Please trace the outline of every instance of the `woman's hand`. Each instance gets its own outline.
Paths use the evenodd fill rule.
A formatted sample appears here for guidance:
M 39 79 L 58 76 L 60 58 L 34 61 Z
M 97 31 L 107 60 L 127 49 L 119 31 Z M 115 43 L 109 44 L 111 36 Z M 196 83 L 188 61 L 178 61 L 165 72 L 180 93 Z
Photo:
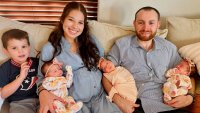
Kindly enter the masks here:
M 139 105 L 134 103 L 133 101 L 129 101 L 129 100 L 123 98 L 117 94 L 116 93 L 113 97 L 113 100 L 114 102 L 119 108 L 123 113 L 130 113 L 134 112 L 136 107 L 139 107 Z
M 193 100 L 193 97 L 190 95 L 183 95 L 179 96 L 167 102 L 166 103 L 166 104 L 175 108 L 182 108 L 187 106 L 191 104 Z
M 51 113 L 55 113 L 55 111 L 53 107 L 53 102 L 54 100 L 58 100 L 64 103 L 64 100 L 62 98 L 58 97 L 51 93 L 46 90 L 44 90 L 40 92 L 39 95 L 40 106 L 39 113 L 48 113 L 49 110 Z

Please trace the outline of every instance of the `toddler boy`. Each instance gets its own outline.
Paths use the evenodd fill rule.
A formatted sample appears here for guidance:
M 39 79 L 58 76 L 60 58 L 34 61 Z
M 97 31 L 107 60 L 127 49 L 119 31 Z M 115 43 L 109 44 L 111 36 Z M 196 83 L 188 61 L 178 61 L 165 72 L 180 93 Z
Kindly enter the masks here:
M 2 35 L 2 42 L 5 54 L 9 56 L 10 58 L 0 66 L 0 80 L 1 98 L 8 100 L 9 104 L 10 104 L 10 108 L 9 112 L 12 113 L 36 113 L 37 111 L 37 105 L 39 104 L 38 97 L 36 93 L 37 85 L 36 87 L 38 62 L 39 60 L 36 58 L 30 58 L 30 45 L 28 33 L 24 31 L 17 29 L 12 29 L 7 31 Z

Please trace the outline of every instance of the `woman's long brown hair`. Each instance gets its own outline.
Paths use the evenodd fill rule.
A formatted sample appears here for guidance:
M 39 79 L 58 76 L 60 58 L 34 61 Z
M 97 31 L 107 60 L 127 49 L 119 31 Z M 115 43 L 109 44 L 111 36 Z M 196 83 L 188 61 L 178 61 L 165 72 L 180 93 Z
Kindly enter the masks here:
M 61 44 L 60 42 L 63 35 L 64 37 L 63 23 L 65 19 L 69 14 L 72 10 L 78 10 L 82 12 L 84 16 L 84 27 L 83 31 L 80 36 L 77 37 L 78 44 L 79 48 L 80 55 L 85 65 L 88 69 L 88 70 L 97 69 L 97 64 L 100 58 L 100 54 L 98 49 L 92 38 L 90 37 L 88 27 L 87 18 L 87 14 L 86 10 L 83 5 L 77 2 L 71 2 L 66 5 L 60 18 L 60 20 L 58 24 L 54 30 L 50 35 L 48 40 L 52 45 L 54 48 L 53 56 L 51 60 L 56 56 L 60 54 L 63 48 L 62 49 Z

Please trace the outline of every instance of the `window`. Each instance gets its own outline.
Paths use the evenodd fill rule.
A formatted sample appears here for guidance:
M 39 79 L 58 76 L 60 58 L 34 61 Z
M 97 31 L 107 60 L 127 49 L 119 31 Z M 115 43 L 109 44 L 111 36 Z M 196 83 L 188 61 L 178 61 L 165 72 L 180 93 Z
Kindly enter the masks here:
M 30 23 L 37 23 L 47 25 L 53 25 L 58 21 L 63 9 L 66 4 L 72 1 L 74 1 L 79 2 L 83 4 L 87 10 L 88 14 L 88 19 L 91 20 L 97 20 L 97 12 L 98 0 L 1 0 L 0 3 L 0 16 L 6 17 L 11 19 L 16 20 L 23 22 Z

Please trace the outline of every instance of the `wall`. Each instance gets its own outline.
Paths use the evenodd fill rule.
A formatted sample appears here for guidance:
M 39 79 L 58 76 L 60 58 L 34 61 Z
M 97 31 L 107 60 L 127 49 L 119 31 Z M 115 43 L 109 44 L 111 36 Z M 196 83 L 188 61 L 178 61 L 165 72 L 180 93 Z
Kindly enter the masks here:
M 159 10 L 161 14 L 162 26 L 160 27 L 165 27 L 165 17 L 170 16 L 180 16 L 192 18 L 200 18 L 200 0 L 99 0 L 99 6 L 98 17 L 98 21 L 103 22 L 105 22 L 113 24 L 130 26 L 134 17 L 135 12 L 140 8 L 144 6 L 152 6 Z

